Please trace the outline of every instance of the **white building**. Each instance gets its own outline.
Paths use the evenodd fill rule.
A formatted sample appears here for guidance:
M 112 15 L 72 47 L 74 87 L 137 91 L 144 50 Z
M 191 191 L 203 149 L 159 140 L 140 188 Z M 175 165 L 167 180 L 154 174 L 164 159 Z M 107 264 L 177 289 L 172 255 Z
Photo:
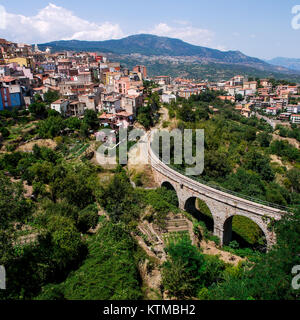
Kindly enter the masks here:
M 276 115 L 278 110 L 278 108 L 274 107 L 270 107 L 266 108 L 266 113 L 272 115 Z
M 168 103 L 168 104 L 172 102 L 170 101 L 176 101 L 176 96 L 173 94 L 163 94 L 161 98 L 161 99 L 163 103 Z
M 300 113 L 300 105 L 288 105 L 287 108 L 287 112 L 289 113 L 293 113 L 295 114 Z
M 290 118 L 290 121 L 295 124 L 300 124 L 300 114 L 292 114 Z
M 54 110 L 55 110 L 61 114 L 64 115 L 67 113 L 69 102 L 68 100 L 60 99 L 56 101 L 51 104 L 51 109 Z

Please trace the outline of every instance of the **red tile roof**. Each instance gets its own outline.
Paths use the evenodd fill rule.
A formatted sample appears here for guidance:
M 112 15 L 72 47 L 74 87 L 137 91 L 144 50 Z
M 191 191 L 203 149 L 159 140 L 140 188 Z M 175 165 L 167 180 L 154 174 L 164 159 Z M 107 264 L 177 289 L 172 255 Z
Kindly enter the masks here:
M 3 76 L 5 77 L 0 77 L 0 81 L 3 82 L 10 82 L 16 80 L 16 78 L 9 76 Z

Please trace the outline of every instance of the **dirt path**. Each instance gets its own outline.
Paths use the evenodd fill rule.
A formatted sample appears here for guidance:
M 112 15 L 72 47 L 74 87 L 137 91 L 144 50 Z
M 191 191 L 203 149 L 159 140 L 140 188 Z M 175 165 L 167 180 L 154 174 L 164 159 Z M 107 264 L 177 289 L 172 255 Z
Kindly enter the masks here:
M 165 121 L 169 121 L 168 109 L 164 107 L 163 106 L 160 110 L 160 119 L 159 123 L 154 127 L 157 129 L 161 129 L 163 128 L 163 124 Z
M 13 183 L 17 183 L 21 182 L 23 183 L 23 187 L 25 192 L 24 194 L 25 198 L 30 198 L 32 196 L 33 192 L 33 186 L 29 186 L 26 181 L 23 181 L 23 182 L 19 179 L 10 178 Z
M 273 136 L 273 140 L 286 141 L 288 141 L 290 144 L 299 149 L 300 147 L 300 142 L 299 142 L 295 139 L 294 138 L 282 137 L 276 134 L 271 135 Z
M 281 158 L 276 155 L 270 155 L 271 161 L 279 164 L 280 166 L 285 167 L 289 170 L 293 168 L 293 166 L 291 164 L 285 163 L 282 162 Z
M 57 145 L 55 141 L 51 139 L 41 139 L 39 140 L 35 140 L 24 144 L 20 146 L 16 149 L 17 151 L 26 152 L 31 152 L 33 149 L 34 145 L 38 145 L 40 147 L 45 147 L 49 148 L 53 150 L 55 149 Z
M 209 255 L 219 255 L 221 260 L 222 260 L 226 263 L 233 264 L 236 266 L 241 261 L 242 261 L 246 260 L 229 252 L 218 249 L 213 241 L 209 241 L 207 242 L 203 240 L 200 245 L 203 250 L 203 253 Z

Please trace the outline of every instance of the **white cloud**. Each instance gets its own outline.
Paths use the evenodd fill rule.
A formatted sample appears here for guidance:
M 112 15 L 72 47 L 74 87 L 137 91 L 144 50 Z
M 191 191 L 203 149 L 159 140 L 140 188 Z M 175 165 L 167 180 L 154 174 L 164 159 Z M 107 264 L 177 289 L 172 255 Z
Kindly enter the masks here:
M 6 13 L 5 9 L 1 4 L 0 7 L 0 29 L 5 29 L 6 27 Z
M 118 39 L 125 36 L 119 24 L 116 24 L 106 21 L 100 23 L 88 21 L 77 16 L 71 11 L 65 8 L 49 3 L 47 6 L 39 10 L 36 15 L 30 16 L 6 12 L 4 7 L 1 8 L 0 17 L 6 23 L 2 23 L 1 37 L 11 41 L 30 43 L 39 43 L 57 40 L 90 40 L 92 41 L 112 39 Z M 138 33 L 147 33 L 181 39 L 192 44 L 206 46 L 211 46 L 214 36 L 214 32 L 207 29 L 194 27 L 187 21 L 179 20 L 173 22 L 173 26 L 163 22 L 156 25 L 149 30 Z M 219 49 L 224 49 L 221 45 Z
M 103 22 L 100 24 L 88 21 L 80 18 L 71 11 L 62 7 L 49 3 L 46 7 L 42 9 L 34 16 L 27 16 L 5 12 L 6 28 L 1 34 L 11 41 L 32 43 L 41 42 L 46 42 L 55 40 L 66 39 L 91 40 L 100 40 L 115 39 L 123 37 L 124 35 L 119 25 L 108 22 Z
M 142 33 L 147 33 L 154 34 L 160 36 L 165 36 L 174 38 L 178 38 L 182 40 L 192 44 L 206 46 L 210 44 L 215 34 L 211 30 L 194 27 L 190 25 L 182 25 L 173 27 L 165 23 L 156 24 L 152 30 L 144 31 L 139 32 Z

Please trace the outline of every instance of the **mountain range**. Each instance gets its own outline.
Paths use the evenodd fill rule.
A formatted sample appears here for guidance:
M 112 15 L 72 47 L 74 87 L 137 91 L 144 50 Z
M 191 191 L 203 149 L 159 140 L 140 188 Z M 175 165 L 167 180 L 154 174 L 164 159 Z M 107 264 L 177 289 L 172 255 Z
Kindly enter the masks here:
M 174 70 L 174 65 L 187 64 L 190 66 L 195 65 L 199 65 L 203 67 L 211 67 L 230 70 L 230 67 L 233 71 L 237 68 L 244 74 L 250 73 L 254 76 L 257 70 L 258 75 L 279 78 L 291 78 L 289 79 L 300 81 L 300 71 L 293 70 L 266 62 L 257 58 L 247 56 L 239 51 L 222 51 L 205 47 L 190 44 L 178 39 L 145 34 L 138 34 L 117 40 L 95 41 L 63 40 L 46 43 L 38 45 L 40 49 L 44 50 L 49 46 L 53 52 L 68 50 L 71 51 L 95 51 L 112 55 L 126 65 L 130 66 L 141 61 L 150 68 L 149 73 L 155 75 L 154 69 L 158 69 L 160 64 L 171 64 Z M 199 78 L 203 76 L 199 73 Z
M 300 59 L 292 58 L 279 57 L 269 60 L 265 61 L 270 64 L 287 68 L 293 70 L 300 71 Z

